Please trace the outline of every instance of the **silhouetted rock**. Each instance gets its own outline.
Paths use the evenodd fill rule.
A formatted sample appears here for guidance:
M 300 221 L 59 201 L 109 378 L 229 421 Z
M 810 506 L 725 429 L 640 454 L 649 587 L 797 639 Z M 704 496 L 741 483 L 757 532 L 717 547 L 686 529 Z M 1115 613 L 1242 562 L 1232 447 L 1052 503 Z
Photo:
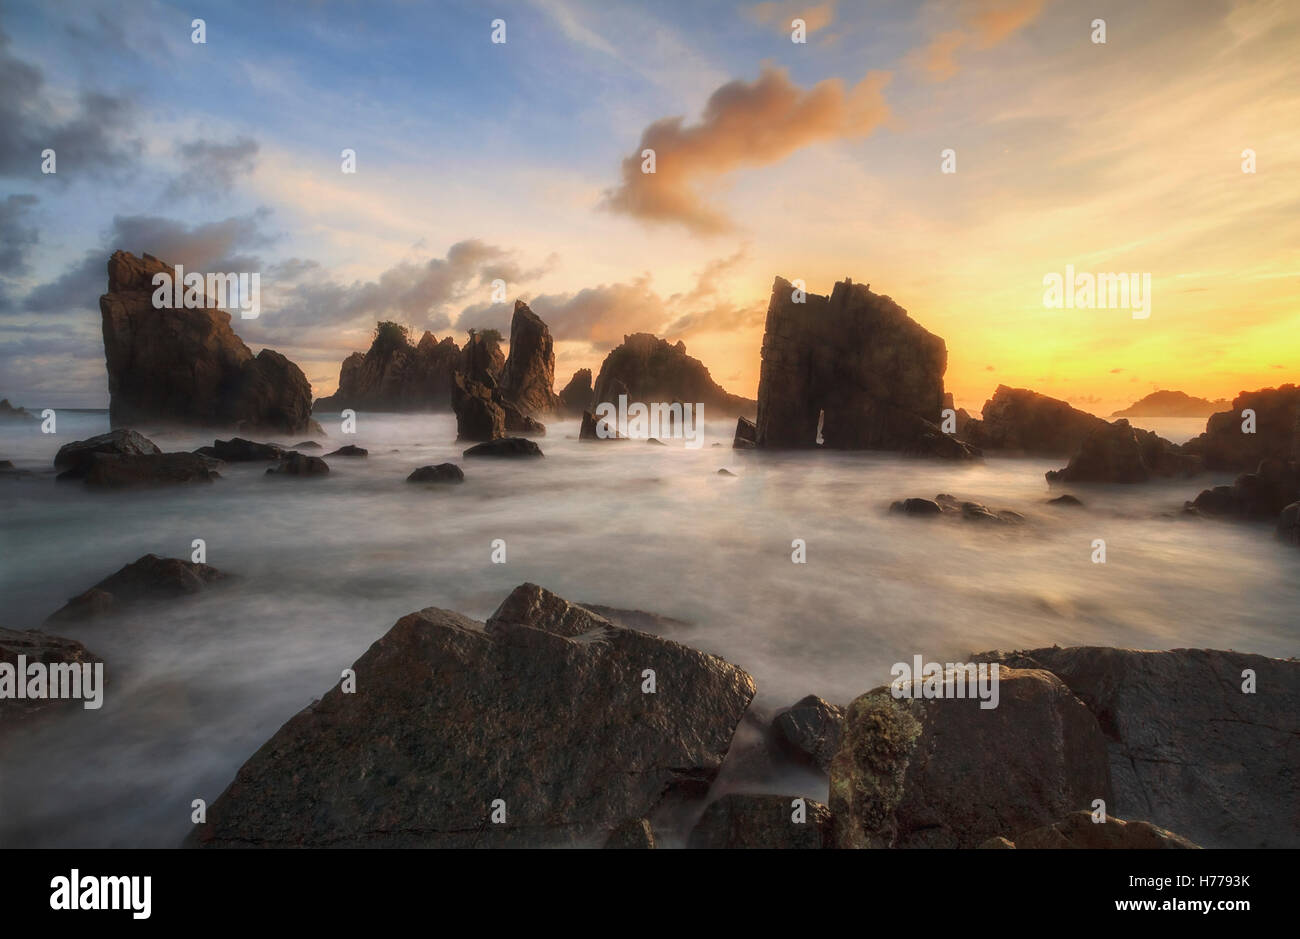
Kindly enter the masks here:
M 354 445 L 346 445 L 324 455 L 328 457 L 368 457 L 368 450 Z
M 1191 476 L 1201 470 L 1200 457 L 1182 453 L 1182 449 L 1149 431 L 1132 428 L 1125 418 L 1112 423 L 1104 424 L 1086 437 L 1065 468 L 1046 472 L 1048 483 L 1141 483 L 1154 477 Z
M 20 665 L 25 669 L 33 664 L 75 666 L 102 664 L 102 659 L 91 652 L 80 642 L 35 630 L 20 631 L 0 628 L 0 662 L 9 665 L 14 672 L 14 681 L 27 681 L 29 674 L 19 674 Z M 0 734 L 39 712 L 54 711 L 75 707 L 82 710 L 85 705 L 85 685 L 80 685 L 83 691 L 83 698 L 33 697 L 18 698 L 9 693 L 0 698 Z
M 962 439 L 986 451 L 993 450 L 1047 456 L 1070 456 L 1077 452 L 1086 438 L 1109 425 L 1103 419 L 1074 408 L 1067 403 L 1027 389 L 1013 389 L 1001 384 L 983 407 L 982 420 L 970 419 L 961 430 Z
M 457 419 L 457 439 L 461 441 L 488 441 L 505 436 L 505 411 L 492 400 L 492 389 L 458 372 L 453 377 L 453 406 Z
M 54 466 L 59 469 L 77 469 L 89 464 L 92 454 L 128 455 L 129 456 L 162 454 L 160 448 L 145 436 L 129 429 L 120 428 L 110 432 L 67 444 L 61 447 L 55 457 Z
M 583 412 L 580 430 L 579 439 L 584 441 L 593 440 L 603 441 L 608 440 L 619 440 L 628 439 L 619 435 L 615 426 L 605 419 L 598 419 L 590 412 Z
M 440 341 L 427 330 L 416 344 L 412 344 L 404 326 L 394 323 L 378 323 L 370 349 L 366 353 L 354 352 L 342 363 L 337 391 L 333 395 L 317 400 L 315 410 L 338 411 L 348 409 L 387 412 L 432 412 L 449 410 L 451 404 L 451 379 L 460 362 L 461 352 L 454 340 L 448 336 Z
M 604 844 L 604 849 L 652 849 L 656 847 L 653 831 L 648 820 L 643 818 L 627 820 L 616 827 L 609 835 Z
M 288 449 L 298 450 L 309 449 L 322 449 L 322 445 L 317 442 L 309 440 L 298 442 Z
M 824 447 L 843 449 L 911 450 L 961 457 L 967 455 L 962 448 L 939 449 L 926 434 L 938 434 L 944 398 L 943 379 L 948 357 L 943 340 L 925 330 L 891 299 L 847 280 L 837 283 L 830 297 L 807 294 L 804 302 L 797 302 L 791 283 L 779 277 L 774 282 L 763 341 L 755 441 L 759 448 L 816 447 L 819 422 Z
M 1062 494 L 1060 496 L 1047 500 L 1047 504 L 1056 505 L 1064 507 L 1083 507 L 1083 502 L 1074 496 L 1069 494 Z
M 621 628 L 530 583 L 513 591 L 485 625 L 452 612 L 430 608 L 403 617 L 351 667 L 357 678 L 354 694 L 338 685 L 290 720 L 246 762 L 187 842 L 212 846 L 522 847 L 601 844 L 628 819 L 642 819 L 682 789 L 699 793 L 714 778 L 733 733 L 754 693 L 752 678 L 723 660 L 656 637 Z M 658 676 L 658 693 L 643 692 L 647 668 Z M 347 767 L 366 767 L 366 772 L 339 772 Z
M 553 341 L 547 326 L 522 300 L 516 300 L 512 319 L 509 352 L 501 374 L 500 385 L 503 396 L 517 407 L 524 416 L 528 417 L 553 410 L 559 401 L 554 391 L 554 360 Z
M 27 411 L 25 408 L 12 406 L 8 399 L 0 399 L 0 422 L 18 422 L 23 423 L 40 420 L 36 416 Z
M 1106 736 L 1115 798 L 1107 801 L 1107 812 L 1130 818 L 1141 817 L 1206 847 L 1300 847 L 1300 776 L 1296 772 L 1296 714 L 1300 712 L 1300 661 L 1216 650 L 1180 649 L 1158 652 L 1096 647 L 1078 647 L 983 653 L 975 661 L 997 661 L 1018 668 L 1050 669 L 1092 711 Z
M 482 443 L 463 451 L 463 457 L 484 457 L 517 458 L 540 457 L 544 455 L 539 446 L 531 440 L 519 437 L 504 437 Z
M 428 483 L 460 483 L 464 481 L 464 474 L 460 467 L 451 463 L 436 464 L 418 468 L 407 477 L 407 482 Z
M 119 250 L 108 261 L 109 290 L 99 298 L 110 394 L 110 421 L 114 427 L 144 420 L 169 421 L 205 426 L 231 426 L 245 430 L 296 432 L 312 428 L 310 385 L 299 367 L 277 352 L 264 349 L 256 357 L 232 330 L 230 313 L 214 308 L 172 308 L 170 295 L 161 308 L 154 308 L 152 277 L 157 273 L 176 274 L 173 267 L 146 253 L 141 259 Z
M 1199 514 L 1210 516 L 1224 516 L 1254 520 L 1275 520 L 1286 507 L 1300 498 L 1300 466 L 1297 462 L 1266 459 L 1261 462 L 1254 473 L 1241 473 L 1231 486 L 1219 486 L 1203 491 L 1185 506 Z
M 329 468 L 326 462 L 321 458 L 302 454 L 296 451 L 291 451 L 283 455 L 279 464 L 266 470 L 267 475 L 316 476 L 321 476 L 329 473 Z
M 570 380 L 558 396 L 558 409 L 567 416 L 579 416 L 593 405 L 593 395 L 592 370 L 583 368 L 575 371 Z
M 1266 460 L 1300 460 L 1300 387 L 1288 383 L 1276 389 L 1264 389 L 1240 394 L 1233 400 L 1232 409 L 1214 414 L 1208 419 L 1206 431 L 1183 446 L 1187 452 L 1201 454 L 1206 468 L 1211 470 L 1250 471 Z M 1254 433 L 1245 433 L 1245 410 L 1255 411 Z
M 717 470 L 717 475 L 729 477 L 736 477 L 736 474 L 724 468 Z
M 242 438 L 236 437 L 229 440 L 215 440 L 213 445 L 198 448 L 195 453 L 228 462 L 243 462 L 273 460 L 279 460 L 285 451 L 280 445 L 269 443 L 258 443 Z
M 225 574 L 210 565 L 146 554 L 75 597 L 45 620 L 46 625 L 76 623 L 119 614 L 142 602 L 167 600 L 193 595 L 226 578 Z
M 715 417 L 753 414 L 756 406 L 754 401 L 730 394 L 713 380 L 703 363 L 687 354 L 684 342 L 671 343 L 647 333 L 624 335 L 623 342 L 606 356 L 596 379 L 591 399 L 592 404 L 609 403 L 617 406 L 619 394 L 626 394 L 629 401 L 646 404 L 679 402 L 704 405 L 704 414 Z
M 922 698 L 922 678 L 911 683 L 913 698 L 894 699 L 888 687 L 878 688 L 854 700 L 847 709 L 843 740 L 831 766 L 830 805 L 838 847 L 975 847 L 988 839 L 1049 825 L 1075 809 L 1089 808 L 1098 797 L 1111 805 L 1111 786 L 1105 739 L 1096 719 L 1059 679 L 1045 671 L 1001 668 L 997 680 L 998 706 L 986 710 L 975 697 L 955 698 L 955 672 L 945 673 L 941 686 L 946 697 Z
M 474 381 L 487 385 L 494 390 L 498 387 L 506 362 L 506 357 L 500 348 L 501 335 L 495 330 L 470 330 L 468 339 L 461 351 L 458 370 Z
M 756 447 L 756 436 L 757 430 L 754 422 L 742 416 L 737 418 L 737 424 L 733 440 L 733 449 L 752 449 Z
M 216 469 L 217 461 L 199 454 L 181 452 L 149 454 L 121 454 L 94 452 L 55 478 L 59 481 L 80 481 L 88 486 L 98 488 L 126 488 L 176 484 L 209 483 L 221 477 Z
M 832 829 L 830 812 L 826 806 L 813 800 L 781 795 L 728 794 L 709 804 L 690 834 L 688 847 L 696 849 L 819 849 L 832 847 Z M 794 821 L 797 798 L 802 804 L 802 821 Z
M 1225 410 L 1230 404 L 1225 398 L 1214 401 L 1188 395 L 1180 391 L 1159 390 L 1147 395 L 1127 408 L 1113 413 L 1112 418 L 1128 417 L 1141 418 L 1185 418 L 1208 417 L 1215 412 Z
M 1195 849 L 1199 846 L 1174 833 L 1144 821 L 1128 821 L 1108 815 L 1104 822 L 1094 822 L 1091 812 L 1077 811 L 1069 814 L 1062 821 L 1018 835 L 1013 842 L 1006 838 L 993 839 L 996 843 L 981 843 L 980 848 L 1055 849 L 1127 849 L 1142 850 L 1165 849 Z
M 814 767 L 829 775 L 831 762 L 839 748 L 845 713 L 843 708 L 833 705 L 816 695 L 809 695 L 775 717 L 770 728 L 772 740 L 779 751 L 787 758 L 797 763 Z
M 921 516 L 941 514 L 942 510 L 937 502 L 921 498 L 909 498 L 891 503 L 890 510 L 891 514 L 903 514 Z

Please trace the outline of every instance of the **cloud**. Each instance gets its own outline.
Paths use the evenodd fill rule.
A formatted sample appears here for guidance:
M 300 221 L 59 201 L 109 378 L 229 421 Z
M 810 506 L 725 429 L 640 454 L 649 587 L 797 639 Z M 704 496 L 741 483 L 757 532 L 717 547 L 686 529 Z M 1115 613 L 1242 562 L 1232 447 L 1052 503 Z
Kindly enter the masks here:
M 714 90 L 698 123 L 685 126 L 681 116 L 657 120 L 645 129 L 635 153 L 622 160 L 622 183 L 605 194 L 603 207 L 653 223 L 679 223 L 698 234 L 716 234 L 732 227 L 725 216 L 705 202 L 699 190 L 704 182 L 742 167 L 771 165 L 814 143 L 868 135 L 891 114 L 882 93 L 890 74 L 874 71 L 850 89 L 838 79 L 825 79 L 806 91 L 792 83 L 786 70 L 766 64 L 754 82 L 732 81 Z M 642 173 L 643 150 L 654 150 L 656 173 Z
M 124 166 L 143 149 L 140 141 L 125 134 L 135 113 L 128 99 L 92 90 L 80 90 L 74 112 L 65 116 L 45 88 L 44 74 L 39 68 L 11 54 L 9 36 L 0 29 L 0 85 L 5 91 L 0 97 L 0 126 L 5 130 L 0 136 L 0 176 L 33 178 L 41 175 L 42 150 L 55 149 L 57 166 L 54 180 L 64 183 L 82 173 L 97 176 Z
M 14 306 L 14 278 L 28 271 L 27 257 L 30 250 L 39 240 L 39 231 L 29 220 L 32 208 L 38 201 L 36 196 L 28 194 L 12 194 L 0 202 L 0 312 L 6 312 Z
M 934 81 L 944 81 L 954 76 L 960 69 L 955 57 L 958 51 L 968 48 L 983 50 L 993 47 L 1033 21 L 1043 9 L 1045 0 L 967 0 L 964 28 L 946 31 L 936 36 L 925 46 L 912 52 L 908 57 L 912 64 L 924 72 Z
M 777 32 L 785 33 L 791 29 L 791 21 L 796 18 L 805 20 L 806 32 L 810 35 L 830 25 L 835 17 L 836 0 L 826 0 L 820 3 L 813 3 L 806 0 L 767 0 L 745 8 L 746 14 L 757 23 L 774 27 Z
M 181 171 L 166 188 L 167 198 L 178 198 L 195 194 L 224 194 L 232 189 L 237 178 L 251 173 L 255 169 L 259 145 L 254 139 L 242 136 L 227 144 L 201 139 L 178 145 L 176 151 L 182 167 Z

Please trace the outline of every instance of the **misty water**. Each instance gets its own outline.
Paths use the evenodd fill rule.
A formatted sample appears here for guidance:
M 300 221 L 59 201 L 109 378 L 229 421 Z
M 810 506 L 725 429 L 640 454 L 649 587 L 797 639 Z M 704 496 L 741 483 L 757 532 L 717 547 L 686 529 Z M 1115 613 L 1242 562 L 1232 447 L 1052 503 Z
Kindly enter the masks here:
M 774 709 L 813 692 L 840 704 L 886 681 L 896 661 L 957 661 L 972 651 L 1085 643 L 1145 648 L 1214 647 L 1280 656 L 1297 654 L 1298 562 L 1272 539 L 1268 526 L 1177 518 L 1184 501 L 1228 475 L 1127 486 L 1068 488 L 1086 502 L 1085 510 L 1053 507 L 1043 473 L 1064 461 L 992 457 L 969 467 L 876 453 L 732 451 L 733 421 L 709 422 L 703 448 L 577 441 L 577 422 L 550 422 L 542 461 L 462 460 L 451 415 L 360 415 L 357 435 L 344 437 L 327 417 L 323 453 L 347 442 L 370 448 L 368 459 L 331 458 L 326 478 L 267 478 L 263 463 L 226 464 L 215 484 L 111 493 L 53 481 L 52 458 L 59 445 L 109 429 L 105 412 L 62 412 L 57 436 L 41 435 L 36 424 L 0 427 L 0 454 L 35 476 L 0 479 L 3 622 L 9 629 L 35 628 L 69 598 L 147 552 L 189 559 L 193 538 L 206 540 L 208 563 L 238 578 L 220 589 L 120 620 L 57 628 L 105 659 L 108 688 L 101 711 L 72 708 L 0 736 L 0 846 L 172 846 L 188 833 L 192 799 L 215 800 L 242 763 L 292 715 L 319 696 L 402 615 L 432 605 L 485 619 L 515 585 L 531 580 L 571 600 L 649 611 L 684 621 L 665 636 L 724 657 L 754 675 L 761 705 Z M 989 526 L 948 518 L 919 519 L 888 515 L 891 500 L 942 492 L 1026 515 L 1023 526 Z M 416 486 L 403 480 L 417 466 L 447 461 L 463 465 L 468 480 L 461 486 Z M 165 450 L 193 449 L 212 437 L 140 426 Z M 1177 442 L 1200 431 L 1203 420 L 1144 422 Z M 491 564 L 493 539 L 506 540 L 507 564 Z M 791 563 L 793 539 L 807 542 L 807 564 Z M 1091 563 L 1096 538 L 1107 541 L 1107 564 Z M 825 799 L 825 783 L 802 782 L 804 794 Z

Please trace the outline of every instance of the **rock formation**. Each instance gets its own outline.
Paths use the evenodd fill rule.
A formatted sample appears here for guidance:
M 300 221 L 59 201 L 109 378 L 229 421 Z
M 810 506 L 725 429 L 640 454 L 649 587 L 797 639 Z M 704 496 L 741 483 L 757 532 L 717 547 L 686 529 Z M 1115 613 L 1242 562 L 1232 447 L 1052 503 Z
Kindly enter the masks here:
M 986 451 L 993 450 L 1032 455 L 1068 457 L 1076 453 L 1087 437 L 1109 425 L 1103 419 L 1074 408 L 1066 402 L 1026 389 L 1015 389 L 1000 384 L 994 394 L 984 405 L 981 419 L 970 418 L 960 429 L 961 438 Z
M 21 422 L 27 422 L 38 420 L 36 416 L 27 411 L 25 408 L 12 406 L 7 399 L 0 399 L 0 421 Z
M 508 355 L 501 373 L 500 386 L 502 395 L 528 417 L 554 410 L 558 402 L 554 389 L 554 355 L 552 338 L 546 325 L 523 301 L 517 300 L 514 306 Z
M 1129 850 L 1196 849 L 1197 845 L 1177 834 L 1145 821 L 1129 821 L 1110 815 L 1102 822 L 1095 821 L 1091 812 L 1078 811 L 1071 813 L 1058 823 L 1017 835 L 1014 840 L 1000 837 L 979 846 L 983 848 L 1052 849 L 1125 849 Z
M 422 483 L 447 483 L 456 484 L 464 482 L 464 473 L 457 465 L 450 463 L 424 466 L 416 469 L 407 477 L 407 482 Z
M 776 748 L 792 762 L 816 767 L 823 774 L 829 774 L 831 762 L 839 748 L 844 720 L 844 709 L 834 705 L 815 695 L 810 695 L 775 716 L 770 727 L 770 736 Z
M 1157 652 L 1095 647 L 1076 647 L 988 653 L 973 657 L 977 661 L 997 661 L 1018 668 L 1043 668 L 1058 677 L 1090 709 L 1105 736 L 1114 794 L 1106 812 L 1126 818 L 1140 818 L 1177 833 L 1204 847 L 1300 847 L 1300 777 L 1297 756 L 1296 714 L 1300 714 L 1300 662 L 1227 651 L 1185 649 Z M 1255 693 L 1246 692 L 1247 670 L 1253 675 Z M 1012 838 L 1015 832 L 998 832 Z
M 696 849 L 819 849 L 832 847 L 832 828 L 830 812 L 825 805 L 810 799 L 803 799 L 803 820 L 796 821 L 795 796 L 728 794 L 708 805 L 689 836 L 689 847 Z
M 1205 432 L 1185 445 L 1183 449 L 1202 456 L 1208 470 L 1252 471 L 1265 459 L 1285 460 L 1300 459 L 1300 387 L 1288 383 L 1275 389 L 1264 389 L 1240 394 L 1233 400 L 1232 409 L 1214 414 L 1209 418 Z M 1255 411 L 1254 432 L 1246 432 L 1245 410 Z
M 1113 413 L 1111 417 L 1207 418 L 1217 411 L 1225 410 L 1229 405 L 1228 400 L 1220 399 L 1213 401 L 1188 395 L 1180 391 L 1158 390 L 1144 397 L 1127 408 Z
M 1185 453 L 1182 448 L 1147 430 L 1131 427 L 1126 418 L 1108 424 L 1104 422 L 1086 437 L 1064 469 L 1046 472 L 1048 483 L 1141 483 L 1155 477 L 1191 476 L 1199 472 L 1202 466 L 1200 457 Z
M 464 451 L 463 457 L 529 458 L 545 456 L 536 442 L 520 437 L 501 437 L 486 442 L 480 443 Z
M 754 444 L 760 448 L 815 447 L 819 431 L 826 447 L 845 449 L 929 450 L 940 432 L 947 353 L 943 340 L 925 330 L 892 300 L 846 280 L 836 284 L 830 297 L 796 292 L 790 282 L 778 277 L 774 283 L 765 328 Z M 966 453 L 957 447 L 951 454 Z
M 489 441 L 505 435 L 505 410 L 493 400 L 493 389 L 487 385 L 471 379 L 459 371 L 453 376 L 452 400 L 457 419 L 457 441 Z
M 395 323 L 384 322 L 377 325 L 370 349 L 365 353 L 352 353 L 341 365 L 338 389 L 333 395 L 317 400 L 313 408 L 324 411 L 357 410 L 401 412 L 444 411 L 451 407 L 451 381 L 460 361 L 461 352 L 452 338 L 446 337 L 440 341 L 427 330 L 416 345 L 411 343 L 405 327 Z
M 152 277 L 157 273 L 175 274 L 173 267 L 146 253 L 141 259 L 119 250 L 108 261 L 109 289 L 100 299 L 110 398 L 110 422 L 115 426 L 143 421 L 164 421 L 203 426 L 229 426 L 241 429 L 293 433 L 312 429 L 310 386 L 299 367 L 275 351 L 263 349 L 256 357 L 232 330 L 230 313 L 215 308 L 172 308 L 170 296 L 165 307 L 154 308 Z
M 351 667 L 358 677 L 354 694 L 336 686 L 290 720 L 244 764 L 187 841 L 201 846 L 398 846 L 459 847 L 599 845 L 626 820 L 650 817 L 653 810 L 688 793 L 701 796 L 715 775 L 737 725 L 755 692 L 751 677 L 725 661 L 657 637 L 623 629 L 534 585 L 517 587 L 484 625 L 452 612 L 429 608 L 402 618 Z M 646 668 L 658 675 L 658 694 L 643 693 Z M 343 765 L 367 770 L 341 773 Z
M 276 444 L 255 442 L 242 438 L 236 437 L 229 440 L 215 440 L 213 445 L 201 447 L 195 450 L 196 454 L 206 456 L 226 462 L 252 462 L 272 460 L 278 460 L 283 456 L 284 448 Z
M 457 416 L 458 440 L 492 440 L 507 433 L 545 435 L 546 428 L 506 394 L 500 381 L 506 361 L 499 348 L 499 336 L 494 329 L 480 332 L 472 331 L 461 356 L 460 367 L 452 378 L 452 406 Z M 548 366 L 530 362 L 522 352 L 514 371 L 515 380 L 523 381 L 529 394 L 536 399 L 540 387 L 539 370 L 553 375 L 553 357 Z M 528 316 L 521 317 L 517 306 L 517 321 L 523 334 L 534 332 L 537 323 L 544 332 L 546 326 L 522 305 Z M 543 344 L 540 334 L 521 340 L 536 352 Z M 549 343 L 549 332 L 544 339 Z
M 148 554 L 124 566 L 116 572 L 70 600 L 66 605 L 48 617 L 45 624 L 77 623 L 120 614 L 141 603 L 174 599 L 196 594 L 225 579 L 226 575 L 210 565 Z
M 592 401 L 594 393 L 591 369 L 578 369 L 558 396 L 557 410 L 566 416 L 575 417 L 590 409 L 593 405 Z
M 266 469 L 266 475 L 299 476 L 323 476 L 329 473 L 328 464 L 321 458 L 303 454 L 296 451 L 291 451 L 284 454 L 277 466 Z
M 132 455 L 155 455 L 163 453 L 152 440 L 137 432 L 126 428 L 121 428 L 83 440 L 72 442 L 61 447 L 55 456 L 54 467 L 63 470 L 74 470 L 90 465 L 92 454 Z
M 1275 520 L 1291 504 L 1300 498 L 1300 463 L 1290 460 L 1266 459 L 1261 461 L 1255 472 L 1240 474 L 1231 486 L 1219 486 L 1202 491 L 1195 499 L 1185 504 L 1185 508 L 1189 513 L 1210 516 L 1225 516 L 1251 520 Z
M 647 333 L 624 335 L 623 343 L 609 352 L 600 368 L 590 400 L 591 406 L 606 402 L 617 405 L 619 393 L 627 394 L 630 402 L 653 403 L 703 403 L 706 418 L 754 414 L 756 402 L 727 392 L 713 380 L 703 363 L 687 354 L 684 342 L 673 344 Z

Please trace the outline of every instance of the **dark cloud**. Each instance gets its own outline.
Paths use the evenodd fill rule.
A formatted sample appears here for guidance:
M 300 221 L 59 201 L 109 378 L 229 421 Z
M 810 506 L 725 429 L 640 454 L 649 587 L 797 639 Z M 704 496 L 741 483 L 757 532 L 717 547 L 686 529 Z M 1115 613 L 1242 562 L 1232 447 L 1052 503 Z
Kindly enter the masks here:
M 56 151 L 56 181 L 65 183 L 81 175 L 100 176 L 123 167 L 143 150 L 140 140 L 129 134 L 134 108 L 127 99 L 93 90 L 81 90 L 74 113 L 62 120 L 53 117 L 59 110 L 46 92 L 44 76 L 40 68 L 12 54 L 8 35 L 0 31 L 0 118 L 0 176 L 41 178 L 41 152 L 48 148 Z
M 176 146 L 176 153 L 181 165 L 181 171 L 169 184 L 165 193 L 168 198 L 180 198 L 191 195 L 220 195 L 230 191 L 239 177 L 250 174 L 256 166 L 259 144 L 254 139 L 242 136 L 229 143 L 221 143 L 205 139 L 199 139 Z
M 39 231 L 29 220 L 32 209 L 38 201 L 36 196 L 27 194 L 12 194 L 0 202 L 0 314 L 13 308 L 15 300 L 14 278 L 25 273 L 28 269 L 27 259 L 29 251 L 39 241 Z

